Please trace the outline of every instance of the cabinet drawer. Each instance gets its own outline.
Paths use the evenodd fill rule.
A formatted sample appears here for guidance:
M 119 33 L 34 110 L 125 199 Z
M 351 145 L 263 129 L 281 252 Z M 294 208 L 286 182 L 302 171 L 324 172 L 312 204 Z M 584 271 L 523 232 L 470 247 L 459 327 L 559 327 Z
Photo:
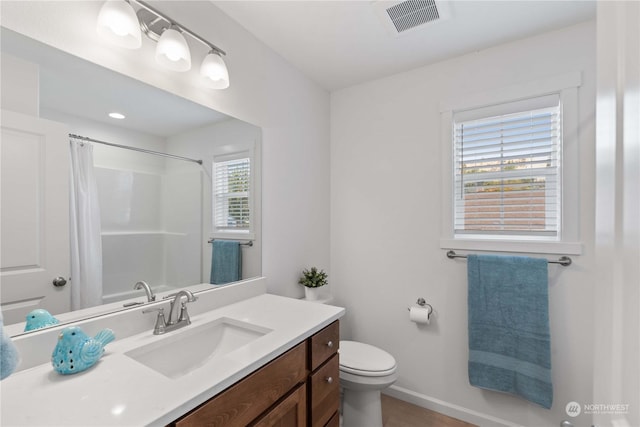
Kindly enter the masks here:
M 305 363 L 306 359 L 306 342 L 303 342 L 240 381 L 183 417 L 174 424 L 178 427 L 191 426 L 244 426 L 248 425 L 267 409 L 291 390 L 297 385 L 303 383 L 307 374 Z
M 314 370 L 330 357 L 338 351 L 339 341 L 339 322 L 336 321 L 331 324 L 311 337 L 311 347 L 310 351 L 311 355 L 311 370 Z
M 339 357 L 336 353 L 327 363 L 311 375 L 311 424 L 313 427 L 320 426 L 324 426 L 338 409 L 339 405 Z

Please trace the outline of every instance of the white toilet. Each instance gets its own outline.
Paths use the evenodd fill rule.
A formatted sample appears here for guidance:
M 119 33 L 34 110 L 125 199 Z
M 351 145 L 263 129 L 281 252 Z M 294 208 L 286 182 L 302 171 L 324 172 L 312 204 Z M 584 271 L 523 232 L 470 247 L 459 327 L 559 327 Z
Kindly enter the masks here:
M 382 417 L 380 391 L 394 383 L 397 379 L 396 370 L 396 362 L 393 356 L 381 349 L 371 345 L 353 341 L 340 341 L 339 350 L 339 366 L 340 384 L 343 390 L 342 414 L 343 418 L 343 427 L 382 427 Z

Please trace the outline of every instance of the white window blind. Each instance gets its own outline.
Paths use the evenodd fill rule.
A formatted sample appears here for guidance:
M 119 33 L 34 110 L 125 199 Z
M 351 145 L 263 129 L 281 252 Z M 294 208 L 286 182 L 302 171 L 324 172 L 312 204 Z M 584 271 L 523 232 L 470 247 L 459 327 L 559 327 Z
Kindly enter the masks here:
M 221 158 L 215 160 L 213 166 L 213 184 L 214 196 L 213 205 L 214 227 L 216 231 L 251 231 L 251 208 L 250 204 L 251 178 L 251 162 L 250 157 L 241 157 L 229 159 Z
M 454 234 L 459 237 L 485 236 L 535 236 L 547 239 L 557 239 L 560 235 L 561 213 L 561 120 L 559 96 L 553 95 L 454 114 Z

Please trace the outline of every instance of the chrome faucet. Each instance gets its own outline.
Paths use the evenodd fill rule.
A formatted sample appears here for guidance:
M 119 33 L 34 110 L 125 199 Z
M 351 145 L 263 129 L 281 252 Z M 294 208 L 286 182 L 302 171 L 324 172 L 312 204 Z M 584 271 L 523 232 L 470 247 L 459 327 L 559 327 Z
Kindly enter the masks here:
M 171 302 L 169 315 L 167 323 L 167 326 L 177 325 L 182 323 L 191 324 L 187 310 L 186 303 L 196 301 L 197 297 L 189 290 L 181 290 L 176 293 L 169 295 L 164 298 L 174 298 Z M 182 297 L 187 297 L 186 301 L 182 301 Z M 180 309 L 179 318 L 178 315 L 178 309 Z M 178 307 L 179 303 L 181 307 Z
M 144 289 L 147 296 L 148 302 L 152 302 L 156 300 L 156 297 L 153 293 L 150 287 L 147 283 L 143 281 L 138 281 L 134 286 L 134 290 L 137 290 Z
M 187 310 L 186 303 L 196 301 L 197 297 L 190 291 L 186 290 L 180 290 L 179 292 L 167 296 L 163 299 L 173 298 L 170 305 L 169 318 L 165 321 L 164 307 L 159 307 L 143 310 L 142 313 L 158 312 L 156 321 L 153 332 L 155 335 L 159 335 L 181 328 L 190 324 L 191 323 L 189 315 Z M 181 298 L 186 297 L 186 302 Z M 180 310 L 178 315 L 178 309 Z

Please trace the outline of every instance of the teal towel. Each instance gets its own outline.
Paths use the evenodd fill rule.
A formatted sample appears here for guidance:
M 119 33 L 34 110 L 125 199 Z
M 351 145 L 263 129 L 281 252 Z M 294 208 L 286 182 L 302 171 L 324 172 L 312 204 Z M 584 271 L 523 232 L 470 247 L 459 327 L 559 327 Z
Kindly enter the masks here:
M 468 372 L 471 385 L 482 388 L 515 394 L 549 409 L 552 405 L 553 393 L 551 377 L 550 334 L 549 330 L 547 260 L 525 257 L 489 256 L 468 255 L 468 307 L 469 353 Z
M 223 240 L 214 240 L 212 244 L 212 257 L 210 283 L 220 285 L 241 280 L 242 276 L 242 255 L 239 241 Z

